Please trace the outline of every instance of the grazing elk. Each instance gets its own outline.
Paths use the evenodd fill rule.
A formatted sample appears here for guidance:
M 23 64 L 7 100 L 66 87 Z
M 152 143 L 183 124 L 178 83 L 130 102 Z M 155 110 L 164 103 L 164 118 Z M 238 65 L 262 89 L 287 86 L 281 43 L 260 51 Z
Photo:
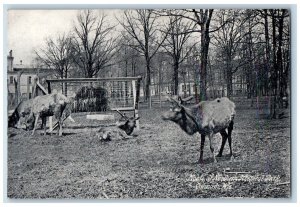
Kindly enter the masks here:
M 120 119 L 117 121 L 115 126 L 106 127 L 100 128 L 97 132 L 98 138 L 102 141 L 111 141 L 111 138 L 114 137 L 121 137 L 121 139 L 127 139 L 131 135 L 133 131 L 136 126 L 136 120 L 137 120 L 141 117 L 128 117 L 124 114 L 117 110 L 117 112 L 121 115 L 121 119 Z
M 214 162 L 216 162 L 214 151 L 212 144 L 212 138 L 215 133 L 220 133 L 222 137 L 222 144 L 219 152 L 217 156 L 221 157 L 223 152 L 224 146 L 228 138 L 231 159 L 233 159 L 232 149 L 231 144 L 231 135 L 233 128 L 235 112 L 235 104 L 225 97 L 216 99 L 212 101 L 203 101 L 199 103 L 188 108 L 182 105 L 183 102 L 191 99 L 193 97 L 189 97 L 185 99 L 178 98 L 178 100 L 168 97 L 168 99 L 173 105 L 170 111 L 167 112 L 162 115 L 162 120 L 169 120 L 174 122 L 180 126 L 187 134 L 192 135 L 198 132 L 201 134 L 200 157 L 198 162 L 203 163 L 203 151 L 205 139 L 206 134 L 209 138 L 210 144 L 210 149 L 213 155 Z M 227 128 L 228 134 L 226 131 Z
M 8 118 L 8 127 L 11 127 L 22 128 L 26 130 L 29 129 L 33 129 L 33 122 L 30 126 L 26 126 L 24 123 L 24 122 L 29 115 L 31 110 L 32 100 L 33 99 L 28 99 L 30 100 L 22 100 L 17 106 L 13 112 Z
M 38 96 L 33 99 L 32 100 L 32 104 L 30 114 L 27 120 L 27 124 L 32 124 L 32 122 L 34 122 L 34 126 L 32 134 L 33 136 L 37 126 L 38 120 L 41 117 L 43 125 L 44 125 L 44 135 L 46 135 L 46 118 L 49 116 L 53 116 L 57 119 L 58 123 L 58 129 L 57 133 L 61 136 L 62 136 L 63 112 L 70 101 L 67 97 L 60 93 L 53 93 L 55 94 L 51 94 L 40 96 Z

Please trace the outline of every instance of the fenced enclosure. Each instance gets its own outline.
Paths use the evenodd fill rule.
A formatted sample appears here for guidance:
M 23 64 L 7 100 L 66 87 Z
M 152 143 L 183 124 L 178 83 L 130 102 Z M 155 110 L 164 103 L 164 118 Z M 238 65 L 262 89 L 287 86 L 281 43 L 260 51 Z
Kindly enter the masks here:
M 71 109 L 73 113 L 82 112 L 103 112 L 105 113 L 111 111 L 124 111 L 133 112 L 133 117 L 138 117 L 138 106 L 140 94 L 140 85 L 141 77 L 117 77 L 113 78 L 78 78 L 56 79 L 50 79 L 46 80 L 48 85 L 48 93 L 55 91 L 62 93 L 68 97 L 73 100 Z

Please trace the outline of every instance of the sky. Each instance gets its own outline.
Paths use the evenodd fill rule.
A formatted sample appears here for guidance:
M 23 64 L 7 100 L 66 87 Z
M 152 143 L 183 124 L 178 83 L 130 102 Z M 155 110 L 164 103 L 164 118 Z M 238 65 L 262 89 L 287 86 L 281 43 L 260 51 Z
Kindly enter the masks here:
M 33 50 L 38 48 L 43 45 L 46 37 L 52 37 L 60 33 L 69 31 L 72 27 L 72 23 L 76 17 L 77 11 L 73 10 L 9 10 L 8 12 L 7 41 L 8 39 L 7 50 L 7 55 L 10 50 L 13 50 L 14 62 L 16 64 L 20 63 L 20 59 L 24 65 L 31 64 L 34 56 Z
M 23 65 L 30 65 L 34 57 L 34 49 L 38 49 L 38 48 L 43 46 L 46 38 L 49 37 L 56 37 L 60 33 L 62 33 L 70 31 L 76 18 L 78 10 L 9 10 L 7 20 L 8 23 L 7 28 L 7 45 L 6 54 L 8 55 L 10 50 L 13 50 L 14 64 L 19 64 L 21 59 Z M 106 11 L 107 15 L 114 16 L 111 14 L 112 10 L 110 11 Z

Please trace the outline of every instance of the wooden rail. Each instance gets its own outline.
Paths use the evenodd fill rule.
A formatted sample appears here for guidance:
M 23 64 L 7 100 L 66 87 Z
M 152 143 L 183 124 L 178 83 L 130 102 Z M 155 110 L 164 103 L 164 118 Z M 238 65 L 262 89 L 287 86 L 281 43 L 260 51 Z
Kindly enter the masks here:
M 136 77 L 116 77 L 98 78 L 75 78 L 57 79 L 48 79 L 45 81 L 50 82 L 91 82 L 108 81 L 129 81 L 136 80 L 140 80 L 143 78 L 140 76 Z

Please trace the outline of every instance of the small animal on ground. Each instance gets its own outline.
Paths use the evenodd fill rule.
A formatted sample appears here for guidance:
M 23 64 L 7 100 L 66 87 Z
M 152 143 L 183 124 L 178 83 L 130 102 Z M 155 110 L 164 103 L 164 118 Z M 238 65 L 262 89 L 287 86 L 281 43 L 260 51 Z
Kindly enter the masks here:
M 118 120 L 114 126 L 102 127 L 101 128 L 97 130 L 97 137 L 102 141 L 110 141 L 113 139 L 111 138 L 116 139 L 118 138 L 123 139 L 128 139 L 132 137 L 131 135 L 132 135 L 134 128 L 136 128 L 136 121 L 141 117 L 128 117 L 124 114 L 117 110 L 117 111 L 121 116 L 122 117 Z

